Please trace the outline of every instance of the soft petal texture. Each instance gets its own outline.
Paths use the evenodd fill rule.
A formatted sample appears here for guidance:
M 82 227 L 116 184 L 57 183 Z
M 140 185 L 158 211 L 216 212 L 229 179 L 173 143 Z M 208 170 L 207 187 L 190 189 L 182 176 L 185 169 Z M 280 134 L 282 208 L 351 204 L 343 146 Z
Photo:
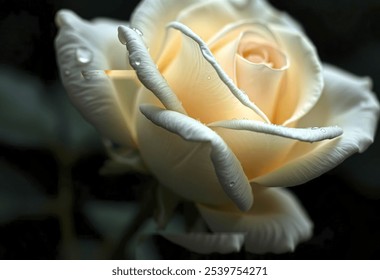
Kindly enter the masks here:
M 276 112 L 276 102 L 280 93 L 279 89 L 284 72 L 284 70 L 274 69 L 264 64 L 251 62 L 239 55 L 236 58 L 236 76 L 238 80 L 237 83 L 238 87 L 244 91 L 250 98 L 254 102 L 255 102 L 268 117 L 273 122 Z
M 373 142 L 379 114 L 379 104 L 375 96 L 371 91 L 371 81 L 367 78 L 360 78 L 331 66 L 325 65 L 324 70 L 325 87 L 321 98 L 312 111 L 299 121 L 299 126 L 307 126 L 318 123 L 318 125 L 337 125 L 343 129 L 344 134 L 335 140 L 311 144 L 301 143 L 297 143 L 289 153 L 287 160 L 284 164 L 272 172 L 254 179 L 254 182 L 266 186 L 288 186 L 301 184 L 314 178 L 326 172 L 339 164 L 354 153 L 365 151 L 368 146 Z
M 253 119 L 263 119 L 268 122 L 269 121 L 263 112 L 254 104 L 249 99 L 233 82 L 217 62 L 206 44 L 201 38 L 190 29 L 178 22 L 172 22 L 170 27 L 180 31 L 183 35 L 181 52 L 164 74 L 167 80 L 171 81 L 171 85 L 191 117 L 198 119 L 203 122 L 206 123 L 222 119 L 228 119 L 233 117 L 239 117 Z M 180 82 L 177 80 L 179 75 L 182 77 Z M 182 67 L 186 65 L 189 67 Z
M 338 127 L 310 128 L 291 128 L 262 123 L 262 122 L 247 120 L 233 120 L 231 121 L 223 121 L 210 124 L 209 126 L 223 138 L 234 153 L 243 167 L 246 175 L 251 180 L 268 173 L 284 165 L 288 160 L 289 154 L 294 145 L 299 141 L 307 141 L 311 142 L 324 140 L 336 137 L 342 134 L 342 129 Z
M 212 1 L 202 1 L 202 2 L 191 6 L 181 12 L 175 20 L 180 22 L 186 25 L 206 41 L 216 34 L 223 27 L 228 24 L 242 20 L 249 19 L 254 19 L 258 21 L 269 23 L 284 25 L 291 29 L 300 30 L 299 25 L 284 13 L 281 13 L 274 9 L 267 1 L 259 0 L 253 0 L 241 1 L 237 5 L 237 1 L 225 0 L 214 0 Z M 209 21 L 211 17 L 213 20 Z
M 212 123 L 207 126 L 212 127 L 220 127 L 227 128 L 235 130 L 245 130 L 260 133 L 283 137 L 311 143 L 335 138 L 343 134 L 343 130 L 337 126 L 323 127 L 295 128 L 291 128 L 283 126 L 279 126 L 271 124 L 267 124 L 262 122 L 251 120 L 232 120 L 230 121 L 221 121 Z
M 111 81 L 102 70 L 119 68 L 126 69 L 127 65 L 118 58 L 125 56 L 125 50 L 117 39 L 117 27 L 119 23 L 103 20 L 99 20 L 92 23 L 83 20 L 71 11 L 63 10 L 57 13 L 56 21 L 59 28 L 59 32 L 55 42 L 58 63 L 62 80 L 71 100 L 89 122 L 93 124 L 103 136 L 119 144 L 130 147 L 135 145 L 132 138 L 130 118 L 134 108 L 135 88 L 130 82 L 127 86 Z M 90 71 L 98 69 L 84 79 L 81 71 Z M 78 55 L 83 57 L 82 62 Z
M 129 60 L 131 65 L 136 71 L 137 76 L 147 89 L 151 90 L 166 108 L 186 114 L 184 109 L 175 94 L 160 73 L 156 65 L 152 60 L 139 34 L 131 28 L 120 26 L 119 29 L 119 37 L 126 45 L 129 52 Z
M 163 234 L 164 237 L 172 242 L 177 244 L 191 251 L 202 254 L 218 253 L 225 254 L 230 253 L 239 252 L 244 242 L 244 234 L 238 233 L 185 233 L 181 234 Z
M 172 21 L 178 21 L 183 23 L 191 28 L 205 40 L 206 40 L 225 25 L 234 22 L 238 20 L 255 18 L 261 21 L 287 25 L 291 29 L 301 30 L 300 26 L 287 15 L 276 10 L 265 1 L 261 0 L 250 0 L 245 3 L 243 8 L 234 1 L 222 0 L 183 0 L 179 1 L 173 0 L 143 0 L 135 10 L 131 18 L 131 26 L 141 31 L 145 42 L 150 49 L 150 53 L 154 60 L 158 60 L 161 52 L 162 45 L 165 39 L 165 28 L 168 23 Z M 221 16 L 215 17 L 216 12 L 220 13 Z M 214 21 L 209 21 L 211 16 Z
M 280 49 L 287 54 L 290 64 L 280 89 L 281 93 L 277 101 L 276 108 L 277 113 L 274 117 L 274 123 L 281 124 L 288 126 L 292 126 L 313 108 L 320 98 L 324 84 L 321 65 L 315 48 L 311 42 L 303 34 L 281 27 L 272 25 L 270 27 L 276 35 L 279 42 Z
M 205 2 L 205 0 L 180 0 L 182 1 L 174 0 L 142 0 L 132 15 L 131 20 L 131 26 L 139 30 L 143 35 L 145 41 L 150 48 L 150 52 L 153 58 L 156 58 L 160 49 L 165 36 L 165 28 L 167 24 L 175 19 L 180 11 L 193 4 L 200 2 Z
M 187 36 L 183 36 L 182 47 L 180 53 L 164 74 L 171 86 L 178 96 L 189 113 L 190 116 L 205 123 L 223 119 L 230 119 L 234 117 L 249 118 L 258 118 L 254 111 L 244 105 L 233 95 L 228 87 L 222 82 L 214 68 L 204 57 L 198 44 Z M 178 76 L 181 76 L 181 80 L 178 82 Z M 184 64 L 188 67 L 183 67 Z
M 140 109 L 145 116 L 156 125 L 168 132 L 173 133 L 170 138 L 174 138 L 169 140 L 166 136 L 164 131 L 157 131 L 150 130 L 155 133 L 144 142 L 145 146 L 140 146 L 144 157 L 148 165 L 154 164 L 153 168 L 161 183 L 187 198 L 197 201 L 208 199 L 213 205 L 216 201 L 210 198 L 219 192 L 213 193 L 212 188 L 222 188 L 229 198 L 242 210 L 248 210 L 252 206 L 253 198 L 251 187 L 238 160 L 220 137 L 210 129 L 193 119 L 174 111 L 165 110 L 149 105 L 141 105 Z M 176 133 L 179 136 L 185 141 L 191 143 L 195 143 L 185 150 L 176 147 L 174 141 Z M 186 174 L 192 169 L 191 177 L 197 177 L 197 178 L 182 180 L 180 174 L 184 165 Z M 169 149 L 175 151 L 177 159 L 171 162 L 165 146 Z M 201 159 L 197 155 L 199 149 L 205 152 Z M 148 136 L 139 134 L 140 143 Z M 168 170 L 172 172 L 171 176 L 165 175 Z M 179 157 L 183 152 L 187 152 L 185 157 Z M 206 164 L 206 170 L 202 170 L 202 164 Z M 207 173 L 203 174 L 195 174 L 203 171 Z M 207 192 L 207 198 L 201 196 Z M 216 184 L 215 177 L 217 177 L 219 184 Z
M 249 212 L 243 213 L 234 208 L 230 208 L 224 207 L 214 208 L 199 204 L 198 208 L 201 214 L 212 231 L 220 233 L 226 233 L 230 232 L 235 233 L 245 233 L 245 247 L 247 251 L 260 254 L 265 253 L 283 253 L 293 251 L 296 245 L 310 238 L 313 226 L 303 209 L 296 199 L 290 192 L 285 189 L 267 189 L 257 193 L 255 203 Z

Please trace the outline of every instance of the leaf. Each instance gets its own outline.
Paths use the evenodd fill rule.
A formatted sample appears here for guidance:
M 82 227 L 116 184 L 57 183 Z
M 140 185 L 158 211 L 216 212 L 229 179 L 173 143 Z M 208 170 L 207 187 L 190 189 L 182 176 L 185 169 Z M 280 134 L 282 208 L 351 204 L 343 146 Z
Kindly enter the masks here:
M 5 163 L 0 161 L 0 183 L 1 181 L 0 190 L 0 223 L 5 223 L 16 219 L 23 216 L 30 216 L 44 213 L 44 207 L 47 201 L 47 197 L 41 193 L 33 182 L 23 174 Z
M 52 140 L 56 123 L 53 111 L 48 105 L 47 101 L 43 97 L 44 87 L 38 80 L 24 73 L 9 69 L 0 68 L 0 140 L 6 143 L 28 147 L 40 147 L 46 145 Z
M 100 150 L 102 146 L 100 138 L 94 128 L 88 123 L 83 118 L 69 101 L 61 84 L 56 84 L 47 89 L 37 78 L 28 75 L 23 72 L 0 67 L 0 141 L 16 146 L 40 148 L 49 148 L 53 150 L 57 147 L 64 147 L 66 150 L 78 155 L 95 150 Z

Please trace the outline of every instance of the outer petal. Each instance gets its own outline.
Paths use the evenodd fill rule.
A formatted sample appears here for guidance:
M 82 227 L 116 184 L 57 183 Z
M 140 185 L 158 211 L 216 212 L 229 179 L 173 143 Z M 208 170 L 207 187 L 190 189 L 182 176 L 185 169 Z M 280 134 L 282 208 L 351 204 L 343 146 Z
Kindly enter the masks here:
M 277 38 L 279 42 L 279 49 L 285 53 L 290 64 L 282 80 L 282 83 L 279 88 L 280 92 L 277 102 L 277 108 L 273 123 L 289 126 L 294 126 L 296 122 L 311 110 L 318 101 L 321 95 L 324 83 L 321 64 L 315 48 L 305 35 L 280 26 L 272 25 L 270 27 Z
M 379 103 L 375 96 L 370 90 L 371 86 L 370 80 L 357 77 L 353 75 L 333 67 L 325 65 L 324 70 L 325 87 L 321 98 L 317 104 L 310 113 L 300 120 L 299 125 L 304 126 L 318 123 L 318 125 L 339 125 L 344 131 L 343 135 L 332 141 L 311 144 L 297 143 L 290 152 L 286 163 L 279 168 L 265 175 L 254 179 L 256 183 L 267 186 L 288 186 L 301 184 L 314 178 L 326 172 L 339 164 L 348 157 L 355 153 L 364 151 L 373 141 L 378 120 L 379 112 Z
M 175 0 L 145 0 L 140 2 L 139 6 L 135 10 L 131 18 L 131 26 L 139 30 L 143 35 L 145 41 L 150 48 L 150 52 L 153 58 L 156 58 L 159 52 L 165 36 L 165 28 L 167 24 L 175 19 L 180 11 L 191 5 L 201 2 L 205 2 L 205 0 L 180 0 L 182 1 Z
M 195 120 L 176 112 L 162 109 L 149 105 L 141 105 L 139 110 L 158 127 L 150 127 L 145 123 L 139 122 L 139 143 L 144 160 L 161 183 L 185 198 L 196 201 L 217 205 L 226 200 L 222 190 L 242 210 L 249 210 L 253 202 L 252 190 L 240 164 L 223 140 L 213 131 Z
M 181 246 L 191 251 L 202 254 L 219 253 L 224 254 L 238 252 L 240 251 L 242 246 L 244 243 L 244 234 L 240 233 L 184 233 L 182 234 L 163 234 L 161 235 L 172 242 Z
M 71 11 L 63 10 L 57 13 L 56 21 L 60 29 L 55 42 L 58 63 L 60 68 L 61 76 L 62 80 L 71 100 L 89 122 L 93 124 L 99 131 L 104 136 L 119 144 L 131 147 L 135 145 L 131 135 L 130 114 L 133 109 L 134 92 L 135 88 L 114 83 L 107 77 L 103 71 L 89 71 L 90 70 L 104 70 L 122 67 L 126 69 L 127 66 L 120 63 L 121 59 L 115 59 L 115 54 L 125 57 L 125 48 L 117 41 L 117 25 L 103 20 L 93 24 L 81 19 Z M 81 75 L 82 71 L 88 71 L 86 78 Z M 119 93 L 117 89 L 123 90 Z
M 255 110 L 260 111 L 248 99 L 245 94 L 241 93 L 228 77 L 217 63 L 205 44 L 198 36 L 185 26 L 179 23 L 173 22 L 169 26 L 180 31 L 182 36 L 181 51 L 163 74 L 173 90 L 181 101 L 184 107 L 190 116 L 205 123 L 223 119 L 230 119 L 237 117 L 253 119 L 253 118 L 260 119 Z M 180 81 L 177 77 L 181 77 Z
M 268 189 L 261 192 L 257 192 L 255 203 L 249 212 L 243 213 L 233 208 L 213 208 L 198 204 L 198 208 L 212 231 L 219 233 L 233 232 L 234 233 L 241 232 L 246 234 L 245 241 L 245 246 L 247 251 L 260 254 L 265 253 L 283 253 L 293 251 L 297 244 L 310 238 L 313 225 L 296 199 L 291 193 L 284 189 Z
M 221 29 L 226 25 L 235 22 L 243 20 L 250 20 L 261 21 L 267 23 L 284 25 L 292 29 L 299 30 L 301 29 L 297 23 L 284 13 L 279 12 L 264 0 L 215 0 L 211 1 L 203 1 L 198 4 L 193 5 L 182 11 L 175 20 L 186 25 L 199 35 L 203 40 L 207 41 Z M 211 17 L 213 20 L 209 21 Z

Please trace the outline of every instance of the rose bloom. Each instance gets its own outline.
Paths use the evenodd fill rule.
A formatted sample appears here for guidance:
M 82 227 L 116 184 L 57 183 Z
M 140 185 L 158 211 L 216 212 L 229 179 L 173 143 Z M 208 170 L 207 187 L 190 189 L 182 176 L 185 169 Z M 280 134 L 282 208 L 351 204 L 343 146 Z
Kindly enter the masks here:
M 308 239 L 312 233 L 312 223 L 294 196 L 284 188 L 304 183 L 328 171 L 356 152 L 362 152 L 373 142 L 380 106 L 371 90 L 371 81 L 367 78 L 360 78 L 331 66 L 321 64 L 315 49 L 298 24 L 287 15 L 276 10 L 263 0 L 146 0 L 141 2 L 134 12 L 129 23 L 100 19 L 89 22 L 66 10 L 60 11 L 55 18 L 60 31 L 56 39 L 57 57 L 63 83 L 73 103 L 88 121 L 93 124 L 104 138 L 113 161 L 139 171 L 147 171 L 156 177 L 163 189 L 160 196 L 163 201 L 170 201 L 166 194 L 171 192 L 186 200 L 194 202 L 207 226 L 207 230 L 162 234 L 167 238 L 191 250 L 202 253 L 238 251 L 244 246 L 247 251 L 257 253 L 292 251 L 298 243 Z

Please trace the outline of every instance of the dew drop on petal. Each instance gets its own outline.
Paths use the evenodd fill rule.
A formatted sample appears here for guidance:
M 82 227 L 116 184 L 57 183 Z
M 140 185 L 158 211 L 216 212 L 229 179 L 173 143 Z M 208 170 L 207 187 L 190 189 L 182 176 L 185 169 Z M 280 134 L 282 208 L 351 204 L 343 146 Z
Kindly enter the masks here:
M 65 70 L 64 73 L 65 76 L 68 76 L 72 73 L 68 70 Z
M 326 129 L 323 128 L 319 130 L 323 133 L 326 133 L 327 132 Z
M 93 57 L 93 53 L 88 49 L 83 47 L 79 47 L 81 48 L 76 49 L 76 58 L 79 63 L 83 64 L 87 64 L 91 61 Z
M 141 61 L 140 58 L 137 58 L 131 61 L 131 62 L 133 66 L 140 66 L 141 65 Z
M 314 130 L 318 130 L 320 128 L 316 127 L 313 127 L 310 129 Z
M 207 79 L 210 80 L 211 80 L 211 76 L 208 76 Z
M 126 45 L 127 42 L 126 41 L 125 35 L 121 32 L 118 33 L 118 38 L 120 42 L 124 45 Z
M 132 28 L 132 30 L 134 30 L 139 36 L 143 36 L 143 35 L 142 31 L 137 28 Z
M 230 186 L 231 188 L 235 186 L 235 182 L 230 182 L 229 184 L 229 188 Z

